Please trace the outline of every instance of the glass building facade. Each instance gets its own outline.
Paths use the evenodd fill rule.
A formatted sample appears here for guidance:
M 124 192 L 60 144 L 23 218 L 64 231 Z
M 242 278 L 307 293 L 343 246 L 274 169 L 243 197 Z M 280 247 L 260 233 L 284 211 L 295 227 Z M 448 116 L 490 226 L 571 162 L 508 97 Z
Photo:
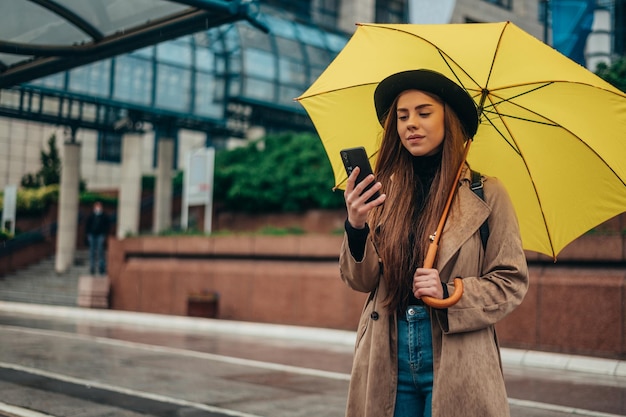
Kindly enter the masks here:
M 264 14 L 258 17 L 271 30 L 267 34 L 244 21 L 221 26 L 199 33 L 141 49 L 134 52 L 80 67 L 40 79 L 20 87 L 28 91 L 29 97 L 38 96 L 41 101 L 50 101 L 49 95 L 57 97 L 58 102 L 72 102 L 77 111 L 65 115 L 76 127 L 96 125 L 103 132 L 115 129 L 115 122 L 126 115 L 131 115 L 134 120 L 206 131 L 209 135 L 243 137 L 252 123 L 273 131 L 289 119 L 304 129 L 311 126 L 301 105 L 294 101 L 319 75 L 347 42 L 348 37 L 269 14 Z M 39 110 L 31 107 L 21 109 L 35 116 Z M 52 112 L 64 112 L 63 106 L 50 106 Z M 17 100 L 22 107 L 33 100 Z M 101 135 L 112 143 L 111 135 Z

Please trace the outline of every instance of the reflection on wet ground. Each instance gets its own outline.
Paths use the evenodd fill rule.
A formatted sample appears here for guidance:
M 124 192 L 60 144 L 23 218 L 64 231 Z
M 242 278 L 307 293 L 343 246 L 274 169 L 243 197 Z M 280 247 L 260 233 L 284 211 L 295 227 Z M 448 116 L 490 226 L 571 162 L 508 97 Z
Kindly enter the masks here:
M 343 416 L 353 349 L 350 344 L 321 342 L 223 332 L 209 332 L 198 330 L 116 324 L 78 319 L 0 313 L 0 403 L 9 404 L 55 416 L 115 416 L 132 417 L 140 415 L 299 417 L 303 416 L 336 417 Z M 505 365 L 505 374 L 513 417 L 561 417 L 569 415 L 605 416 L 626 414 L 626 378 Z M 89 409 L 89 414 L 76 411 Z

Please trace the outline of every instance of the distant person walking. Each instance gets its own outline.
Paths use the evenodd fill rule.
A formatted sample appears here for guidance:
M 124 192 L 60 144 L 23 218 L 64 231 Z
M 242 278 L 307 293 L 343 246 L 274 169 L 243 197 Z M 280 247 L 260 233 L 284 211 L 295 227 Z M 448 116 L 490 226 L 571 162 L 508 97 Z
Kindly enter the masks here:
M 92 212 L 87 219 L 86 226 L 86 238 L 89 248 L 90 270 L 90 274 L 94 275 L 97 270 L 100 275 L 105 275 L 106 270 L 105 251 L 105 240 L 109 232 L 110 222 L 108 215 L 104 213 L 101 201 L 95 201 Z

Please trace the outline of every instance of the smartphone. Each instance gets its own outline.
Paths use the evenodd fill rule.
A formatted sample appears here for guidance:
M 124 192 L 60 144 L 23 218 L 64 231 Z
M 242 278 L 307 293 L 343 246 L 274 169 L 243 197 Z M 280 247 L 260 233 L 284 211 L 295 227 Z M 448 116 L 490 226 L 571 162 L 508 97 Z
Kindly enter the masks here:
M 367 154 L 364 147 L 355 147 L 341 150 L 340 153 L 347 175 L 350 176 L 354 168 L 358 166 L 360 170 L 356 180 L 356 184 L 359 183 L 369 175 L 373 173 Z M 381 194 L 377 191 L 374 195 L 367 200 L 367 202 L 371 202 Z M 365 191 L 372 187 L 375 183 L 375 180 L 366 187 Z

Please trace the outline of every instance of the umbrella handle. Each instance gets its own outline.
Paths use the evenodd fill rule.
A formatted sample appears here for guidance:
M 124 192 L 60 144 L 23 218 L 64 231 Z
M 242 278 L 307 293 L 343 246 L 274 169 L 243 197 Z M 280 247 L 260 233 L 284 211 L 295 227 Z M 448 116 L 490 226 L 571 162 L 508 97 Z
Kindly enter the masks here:
M 434 308 L 439 309 L 445 309 L 450 307 L 454 305 L 459 301 L 463 294 L 464 289 L 463 286 L 463 280 L 460 278 L 454 278 L 454 284 L 455 288 L 453 293 L 447 298 L 443 299 L 438 299 L 433 297 L 425 296 L 421 297 L 422 301 L 426 304 Z
M 459 167 L 456 176 L 449 193 L 444 210 L 438 224 L 436 232 L 430 237 L 431 241 L 424 260 L 423 268 L 432 268 L 435 263 L 438 247 L 438 243 L 441 237 L 451 204 L 456 191 L 458 182 L 460 179 L 462 172 L 472 141 L 471 139 L 467 141 L 464 151 L 463 161 Z M 422 297 L 422 301 L 426 304 L 434 308 L 441 309 L 445 309 L 454 305 L 458 302 L 463 294 L 463 284 L 461 278 L 455 278 L 454 281 L 455 290 L 447 299 L 439 299 L 427 296 Z
M 434 308 L 441 309 L 446 309 L 456 304 L 462 296 L 464 291 L 463 283 L 461 278 L 454 278 L 454 284 L 455 288 L 453 293 L 447 299 L 439 299 L 428 296 L 421 297 L 422 301 L 426 304 Z M 424 268 L 432 268 L 435 260 L 438 248 L 438 244 L 435 242 L 431 242 L 428 249 L 424 262 Z

